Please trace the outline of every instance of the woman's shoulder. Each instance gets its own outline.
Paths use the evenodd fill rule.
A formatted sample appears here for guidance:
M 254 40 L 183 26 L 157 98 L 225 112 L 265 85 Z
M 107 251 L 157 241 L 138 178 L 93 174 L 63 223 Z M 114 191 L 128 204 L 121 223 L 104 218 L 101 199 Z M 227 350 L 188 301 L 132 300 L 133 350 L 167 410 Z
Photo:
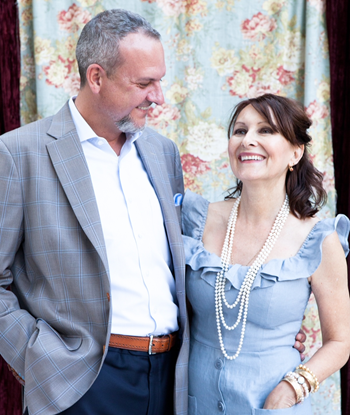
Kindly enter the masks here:
M 316 250 L 320 249 L 321 252 L 323 242 L 327 236 L 336 232 L 345 252 L 347 252 L 348 246 L 347 240 L 350 228 L 350 220 L 344 215 L 338 215 L 332 218 L 321 219 L 317 216 L 304 219 L 293 218 L 295 223 L 291 223 L 293 234 L 300 237 L 300 240 L 304 241 L 300 249 L 305 254 L 306 252 L 311 255 Z
M 291 255 L 284 258 L 280 257 L 268 262 L 263 270 L 263 274 L 277 276 L 279 280 L 290 280 L 308 278 L 314 274 L 321 264 L 324 252 L 324 242 L 327 237 L 332 238 L 339 238 L 344 254 L 347 255 L 349 249 L 347 240 L 350 228 L 350 220 L 344 215 L 339 215 L 334 218 L 320 219 L 316 217 L 302 220 L 295 218 L 295 222 L 292 223 L 292 227 L 287 230 L 289 244 L 298 241 L 299 248 L 296 254 Z
M 346 255 L 348 254 L 349 248 L 348 243 L 348 239 L 350 228 L 350 222 L 346 215 L 338 214 L 336 217 L 323 219 L 318 221 L 315 225 L 313 235 L 312 235 L 314 240 L 322 244 L 325 239 L 330 235 L 336 233 L 339 240 Z
M 348 238 L 350 227 L 350 220 L 344 215 L 337 215 L 336 217 L 323 219 L 315 218 L 310 218 L 303 221 L 305 226 L 311 228 L 298 253 L 294 259 L 298 261 L 307 262 L 307 268 L 313 271 L 310 275 L 316 270 L 322 261 L 324 241 L 328 238 L 339 238 L 344 254 L 347 255 L 349 250 L 348 242 Z
M 181 214 L 182 212 L 182 226 L 183 234 L 201 240 L 208 212 L 209 201 L 204 198 L 200 195 L 193 192 L 187 189 L 183 200 Z
M 229 217 L 231 213 L 234 203 L 236 199 L 227 199 L 227 200 L 211 203 L 208 208 L 207 220 L 206 227 L 206 231 L 214 230 L 213 231 L 220 229 L 222 226 L 226 230 Z
M 209 229 L 214 228 L 222 224 L 226 227 L 228 218 L 230 214 L 235 199 L 231 199 L 223 201 L 215 202 L 210 203 L 207 199 L 191 191 L 187 190 L 182 205 L 182 224 L 183 234 L 197 239 L 202 240 L 204 228 Z

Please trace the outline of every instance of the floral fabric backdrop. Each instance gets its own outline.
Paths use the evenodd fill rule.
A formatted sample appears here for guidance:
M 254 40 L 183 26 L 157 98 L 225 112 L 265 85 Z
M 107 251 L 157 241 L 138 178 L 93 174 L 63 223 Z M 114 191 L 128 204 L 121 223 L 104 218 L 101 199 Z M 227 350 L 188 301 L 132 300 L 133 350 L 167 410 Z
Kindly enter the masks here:
M 75 46 L 82 27 L 99 12 L 113 8 L 123 8 L 142 14 L 161 34 L 166 56 L 167 72 L 162 84 L 166 102 L 152 110 L 148 119 L 148 125 L 175 141 L 180 149 L 186 187 L 201 194 L 211 201 L 221 200 L 235 181 L 228 163 L 226 130 L 231 109 L 242 99 L 266 92 L 276 93 L 296 99 L 303 103 L 313 123 L 310 132 L 313 138 L 311 152 L 313 162 L 324 175 L 324 182 L 328 195 L 328 203 L 321 213 L 322 217 L 334 215 L 335 199 L 329 107 L 329 65 L 324 0 L 74 0 L 19 0 L 22 65 L 21 88 L 21 118 L 23 124 L 56 113 L 71 95 L 76 94 L 79 88 L 79 78 L 75 56 Z M 314 415 L 340 415 L 340 398 L 339 373 L 324 382 L 318 393 L 312 396 Z M 315 299 L 311 297 L 302 328 L 307 334 L 307 353 L 309 358 L 322 343 Z

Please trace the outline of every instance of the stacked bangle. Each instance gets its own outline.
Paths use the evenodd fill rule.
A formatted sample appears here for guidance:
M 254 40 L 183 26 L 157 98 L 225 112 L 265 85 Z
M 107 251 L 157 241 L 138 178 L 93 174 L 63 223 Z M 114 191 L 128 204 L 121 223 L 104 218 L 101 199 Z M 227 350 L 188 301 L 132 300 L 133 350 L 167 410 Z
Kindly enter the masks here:
M 310 386 L 311 390 L 310 392 L 313 393 L 317 392 L 319 388 L 319 382 L 317 378 L 313 372 L 307 367 L 304 365 L 299 365 L 296 369 L 296 373 L 300 374 L 302 376 L 306 379 Z
M 288 372 L 286 376 L 289 377 L 293 377 L 303 389 L 303 397 L 306 398 L 309 396 L 309 391 L 306 380 L 305 379 L 302 375 L 298 374 L 295 372 Z
M 295 392 L 296 396 L 296 403 L 303 403 L 304 399 L 308 397 L 310 392 L 315 393 L 319 388 L 319 383 L 317 378 L 311 370 L 304 365 L 299 365 L 294 372 L 288 372 L 283 379 L 285 381 L 289 383 L 293 388 Z
M 296 403 L 300 403 L 303 402 L 304 398 L 303 389 L 301 385 L 296 381 L 294 377 L 290 376 L 289 377 L 288 374 L 283 378 L 283 381 L 285 381 L 289 383 L 293 388 L 295 392 L 296 396 Z

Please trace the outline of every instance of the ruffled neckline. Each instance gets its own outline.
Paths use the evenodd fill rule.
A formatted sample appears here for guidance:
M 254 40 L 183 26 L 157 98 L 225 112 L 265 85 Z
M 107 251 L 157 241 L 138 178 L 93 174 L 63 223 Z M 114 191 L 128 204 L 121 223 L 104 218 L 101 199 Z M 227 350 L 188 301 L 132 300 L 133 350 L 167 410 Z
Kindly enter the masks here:
M 321 262 L 322 256 L 322 243 L 325 237 L 336 230 L 345 253 L 348 254 L 348 243 L 347 238 L 350 228 L 349 219 L 344 215 L 339 215 L 335 218 L 330 218 L 318 221 L 308 234 L 299 250 L 294 256 L 285 258 L 273 258 L 261 266 L 253 285 L 252 289 L 269 286 L 277 281 L 292 280 L 310 277 L 317 269 Z M 209 203 L 206 199 L 187 190 L 184 200 L 182 213 L 183 217 L 184 244 L 185 248 L 186 263 L 195 271 L 202 269 L 202 278 L 215 285 L 216 274 L 221 268 L 221 258 L 217 255 L 206 250 L 202 241 L 203 232 L 206 221 Z M 250 267 L 239 264 L 231 264 L 226 275 L 227 280 L 236 288 L 240 288 L 242 280 Z

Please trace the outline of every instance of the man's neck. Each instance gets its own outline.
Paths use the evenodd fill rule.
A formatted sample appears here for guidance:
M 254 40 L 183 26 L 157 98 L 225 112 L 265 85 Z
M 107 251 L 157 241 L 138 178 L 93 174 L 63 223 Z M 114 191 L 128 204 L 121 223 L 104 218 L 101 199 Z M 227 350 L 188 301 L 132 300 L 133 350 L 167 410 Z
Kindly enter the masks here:
M 86 93 L 82 89 L 79 93 L 74 102 L 77 109 L 81 115 L 88 124 L 97 135 L 106 139 L 112 148 L 119 157 L 121 149 L 126 141 L 126 135 L 117 128 L 114 123 L 110 125 L 110 122 L 104 122 L 99 111 L 95 107 L 93 98 Z

